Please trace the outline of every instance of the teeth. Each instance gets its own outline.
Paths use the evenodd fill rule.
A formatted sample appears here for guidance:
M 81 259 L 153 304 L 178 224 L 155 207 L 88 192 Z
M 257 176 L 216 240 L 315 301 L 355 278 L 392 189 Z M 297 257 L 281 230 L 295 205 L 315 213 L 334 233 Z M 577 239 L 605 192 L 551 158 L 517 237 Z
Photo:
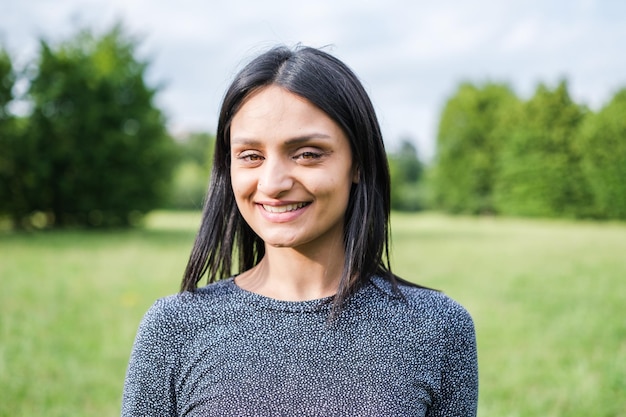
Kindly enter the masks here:
M 290 204 L 279 206 L 277 206 L 263 205 L 263 208 L 267 211 L 271 213 L 284 213 L 289 211 L 293 211 L 303 207 L 308 203 L 297 203 L 295 204 Z

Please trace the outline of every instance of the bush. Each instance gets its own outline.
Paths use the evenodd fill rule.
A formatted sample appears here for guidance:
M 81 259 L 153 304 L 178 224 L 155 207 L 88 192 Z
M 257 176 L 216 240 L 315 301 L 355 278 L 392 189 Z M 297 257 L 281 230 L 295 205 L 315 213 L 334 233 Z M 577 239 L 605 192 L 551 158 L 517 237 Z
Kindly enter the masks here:
M 199 165 L 189 161 L 184 161 L 176 168 L 170 193 L 166 207 L 171 209 L 186 210 L 201 210 L 207 189 L 208 181 L 208 176 L 205 170 Z
M 201 209 L 206 192 L 210 173 L 215 141 L 214 135 L 202 132 L 195 132 L 180 138 L 176 142 L 178 147 L 181 160 L 175 171 L 174 176 L 173 185 L 166 204 L 166 208 L 189 210 L 197 210 Z
M 505 144 L 500 155 L 494 196 L 497 210 L 503 214 L 512 215 L 546 217 L 584 217 L 590 214 L 590 196 L 588 186 L 582 171 L 580 162 L 582 156 L 576 139 L 580 125 L 587 111 L 572 101 L 567 90 L 567 84 L 563 81 L 552 91 L 540 84 L 533 98 L 524 104 L 518 124 L 511 127 L 512 134 Z
M 422 178 L 424 169 L 423 165 L 418 156 L 417 150 L 409 139 L 403 139 L 399 149 L 395 152 L 389 153 L 388 160 L 390 170 L 391 188 L 391 208 L 395 210 L 410 211 L 414 211 L 424 209 L 426 204 L 424 195 Z
M 582 167 L 593 197 L 593 214 L 598 217 L 609 219 L 626 219 L 626 88 L 617 93 L 609 103 L 596 114 L 590 115 L 585 122 L 581 130 L 580 139 L 580 145 L 582 153 Z

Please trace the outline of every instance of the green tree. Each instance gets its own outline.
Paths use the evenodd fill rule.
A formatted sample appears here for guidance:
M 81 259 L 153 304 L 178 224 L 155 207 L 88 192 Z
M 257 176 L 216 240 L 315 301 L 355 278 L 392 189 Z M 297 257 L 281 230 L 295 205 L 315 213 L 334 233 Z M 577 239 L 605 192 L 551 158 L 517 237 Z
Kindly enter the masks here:
M 581 169 L 581 153 L 576 142 L 579 127 L 587 111 L 572 101 L 569 95 L 566 82 L 562 81 L 553 91 L 543 85 L 539 85 L 533 97 L 524 104 L 519 123 L 512 127 L 512 133 L 501 154 L 495 195 L 498 212 L 510 215 L 551 217 L 581 217 L 589 214 L 589 205 L 590 197 L 586 181 Z
M 580 139 L 583 173 L 588 181 L 593 199 L 593 215 L 603 218 L 612 219 L 626 219 L 626 88 L 617 92 L 611 101 L 597 113 L 589 115 L 585 121 L 581 130 Z
M 208 180 L 210 173 L 215 141 L 215 136 L 205 132 L 195 132 L 183 137 L 178 138 L 176 142 L 180 153 L 180 162 L 175 170 L 173 184 L 167 205 L 168 208 L 176 209 L 197 210 L 202 207 L 203 200 L 207 190 Z
M 479 86 L 469 83 L 463 83 L 446 103 L 440 120 L 437 139 L 437 152 L 432 180 L 435 205 L 447 211 L 477 214 L 494 212 L 493 193 L 498 157 L 503 144 L 507 139 L 508 133 L 507 126 L 510 126 L 520 104 L 519 100 L 508 86 L 502 84 L 490 83 Z
M 13 100 L 13 89 L 15 81 L 15 74 L 11 58 L 6 50 L 0 47 L 0 121 L 3 121 L 9 118 L 8 104 Z
M 177 139 L 177 145 L 179 146 L 182 160 L 192 162 L 202 167 L 206 170 L 210 171 L 215 141 L 215 136 L 206 132 L 193 132 Z
M 5 49 L 0 49 L 0 214 L 9 214 L 13 218 L 14 206 L 21 204 L 13 196 L 19 177 L 17 169 L 18 163 L 13 154 L 16 147 L 20 146 L 18 135 L 16 120 L 9 111 L 9 106 L 13 99 L 13 89 L 16 77 L 11 58 Z
M 423 209 L 425 205 L 421 181 L 424 168 L 422 163 L 419 158 L 417 150 L 410 139 L 403 139 L 398 150 L 389 154 L 388 160 L 390 168 L 391 186 L 391 207 L 395 210 L 416 210 Z
M 60 227 L 72 224 L 96 226 L 129 225 L 142 214 L 162 204 L 176 159 L 176 154 L 173 142 L 166 132 L 164 118 L 153 102 L 157 90 L 146 85 L 145 74 L 148 64 L 135 58 L 137 42 L 124 34 L 120 25 L 99 37 L 88 31 L 81 31 L 73 38 L 54 48 L 42 39 L 36 75 L 30 82 L 29 96 L 34 106 L 25 140 L 29 144 L 24 147 L 31 162 L 26 173 L 31 180 L 24 186 L 29 208 L 20 213 L 24 218 L 34 211 L 47 212 L 54 225 Z

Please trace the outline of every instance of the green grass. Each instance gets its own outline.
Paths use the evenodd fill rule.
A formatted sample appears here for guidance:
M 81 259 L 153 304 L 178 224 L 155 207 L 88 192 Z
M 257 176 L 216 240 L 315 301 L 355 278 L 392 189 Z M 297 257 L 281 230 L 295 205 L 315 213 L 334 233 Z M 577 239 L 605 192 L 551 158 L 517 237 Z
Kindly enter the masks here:
M 465 306 L 474 316 L 478 338 L 480 374 L 480 391 L 479 416 L 626 416 L 626 284 L 626 225 L 543 221 L 461 218 L 395 215 L 394 220 L 394 257 L 397 273 L 424 284 L 442 289 Z
M 409 215 L 396 213 L 393 217 L 393 261 L 395 272 L 406 278 L 442 290 L 466 306 L 474 318 L 478 335 L 480 370 L 480 416 L 626 416 L 626 224 L 449 217 L 432 214 Z M 28 234 L 0 233 L 0 416 L 118 416 L 124 374 L 135 331 L 141 316 L 156 298 L 176 292 L 198 223 L 198 214 L 157 213 L 149 218 L 145 230 L 94 232 L 69 231 Z

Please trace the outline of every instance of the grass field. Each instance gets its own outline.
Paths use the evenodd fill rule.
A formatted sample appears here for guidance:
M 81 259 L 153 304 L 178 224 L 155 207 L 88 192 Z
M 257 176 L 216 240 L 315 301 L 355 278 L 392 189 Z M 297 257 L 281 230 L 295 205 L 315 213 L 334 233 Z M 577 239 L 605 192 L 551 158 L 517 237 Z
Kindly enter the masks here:
M 393 214 L 393 262 L 397 275 L 442 290 L 463 304 L 474 317 L 478 336 L 480 369 L 480 417 L 580 416 L 611 417 L 626 416 L 626 224 L 449 217 L 433 214 Z M 121 390 L 128 357 L 139 319 L 156 298 L 175 292 L 199 221 L 196 213 L 162 213 L 152 214 L 143 230 L 95 232 L 70 231 L 29 234 L 0 233 L 0 416 L 119 416 Z

